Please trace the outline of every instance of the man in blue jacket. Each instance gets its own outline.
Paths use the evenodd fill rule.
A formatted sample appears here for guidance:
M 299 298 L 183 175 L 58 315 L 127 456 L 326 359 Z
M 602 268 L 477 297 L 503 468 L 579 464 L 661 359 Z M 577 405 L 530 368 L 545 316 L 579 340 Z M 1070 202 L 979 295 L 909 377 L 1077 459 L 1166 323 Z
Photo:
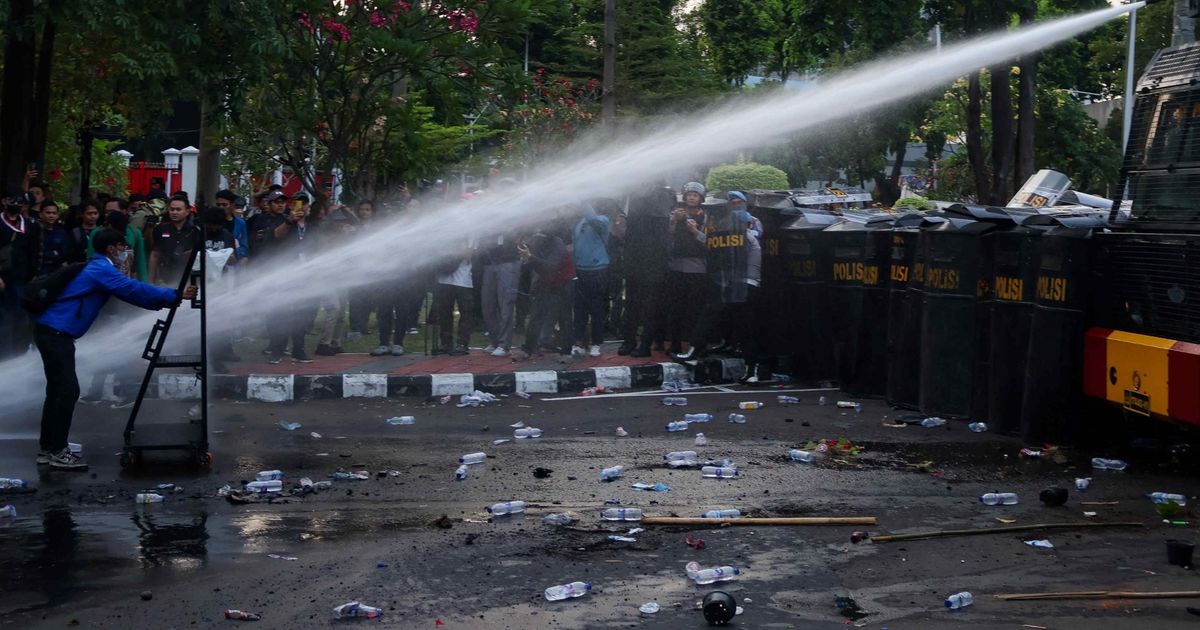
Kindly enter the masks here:
M 97 318 L 101 309 L 111 296 L 149 310 L 156 310 L 195 297 L 195 287 L 188 287 L 181 296 L 176 289 L 158 287 L 131 279 L 120 272 L 116 266 L 131 255 L 123 234 L 111 229 L 105 229 L 94 236 L 92 242 L 96 254 L 82 271 L 64 289 L 57 299 L 36 320 L 34 338 L 43 362 L 47 384 L 41 424 L 40 449 L 36 463 L 63 470 L 87 470 L 87 463 L 69 451 L 67 442 L 74 408 L 81 393 L 75 369 L 75 340 L 84 335 Z
M 609 217 L 597 213 L 591 204 L 584 202 L 584 216 L 574 227 L 573 253 L 576 276 L 574 323 L 575 343 L 571 350 L 572 356 L 580 357 L 585 353 L 584 348 L 587 342 L 587 326 L 591 319 L 591 345 L 587 353 L 591 357 L 600 357 L 607 300 L 609 259 L 608 242 L 611 232 L 611 222 Z

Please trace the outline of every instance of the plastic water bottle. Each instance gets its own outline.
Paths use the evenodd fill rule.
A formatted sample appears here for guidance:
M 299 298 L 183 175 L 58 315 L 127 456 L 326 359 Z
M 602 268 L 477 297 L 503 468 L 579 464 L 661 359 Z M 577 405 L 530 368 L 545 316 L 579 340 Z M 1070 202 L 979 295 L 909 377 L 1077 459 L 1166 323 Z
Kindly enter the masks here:
M 23 489 L 27 487 L 28 483 L 24 480 L 12 478 L 4 478 L 0 477 L 0 490 L 19 489 Z
M 163 496 L 156 493 L 140 493 L 135 496 L 135 503 L 142 504 L 159 503 L 163 502 L 165 498 Z
M 969 606 L 973 603 L 973 595 L 969 592 L 963 592 L 954 594 L 946 598 L 945 603 L 946 608 L 951 609 L 960 609 Z
M 704 433 L 698 432 L 695 437 L 694 442 L 694 446 L 706 446 L 708 442 L 706 437 Z
M 519 439 L 534 438 L 538 438 L 542 436 L 543 432 L 540 428 L 527 427 L 526 428 L 522 428 L 514 430 L 514 438 Z
M 278 470 L 259 471 L 256 476 L 256 481 L 263 481 L 280 480 L 284 478 L 284 472 Z
M 616 521 L 640 521 L 644 515 L 640 508 L 610 508 L 602 511 L 600 516 L 603 520 Z
M 619 477 L 622 474 L 623 468 L 622 464 L 608 468 L 602 469 L 599 474 L 601 481 L 610 481 Z
M 1180 506 L 1186 505 L 1187 497 L 1183 495 L 1163 492 L 1153 492 L 1146 495 L 1154 504 L 1165 504 L 1172 501 Z
M 687 397 L 664 397 L 662 400 L 662 404 L 665 406 L 687 406 Z
M 666 427 L 669 432 L 673 432 L 686 431 L 690 425 L 687 421 L 675 421 L 667 424 Z
M 567 584 L 553 586 L 545 589 L 544 594 L 545 598 L 549 601 L 558 601 L 570 598 L 576 598 L 585 595 L 591 590 L 592 585 L 589 583 L 577 581 Z
M 797 404 L 801 401 L 798 397 L 786 395 L 778 395 L 777 398 L 778 403 L 783 404 Z
M 541 521 L 545 524 L 559 526 L 564 525 L 570 525 L 574 520 L 571 516 L 561 513 L 552 513 L 544 516 Z
M 224 618 L 227 619 L 247 621 L 260 621 L 262 618 L 260 614 L 233 609 L 224 610 Z
M 693 460 L 697 458 L 697 451 L 678 451 L 666 453 L 664 456 L 665 461 Z
M 1091 479 L 1090 477 L 1088 478 L 1075 478 L 1075 485 L 1078 491 L 1082 493 L 1087 491 L 1090 485 Z
M 696 459 L 680 459 L 678 460 L 670 460 L 666 462 L 668 467 L 673 468 L 695 467 L 701 463 Z
M 811 463 L 816 460 L 816 456 L 813 452 L 797 449 L 792 449 L 788 451 L 788 456 L 791 460 L 796 462 Z
M 1014 505 L 1018 503 L 1018 495 L 1015 493 L 985 493 L 979 497 L 979 501 L 983 504 L 991 506 L 1000 505 Z
M 930 417 L 922 420 L 920 424 L 922 427 L 930 428 L 942 426 L 946 424 L 946 420 L 940 417 Z
M 465 480 L 468 476 L 468 467 L 466 464 L 462 464 L 456 469 L 455 474 L 455 478 L 457 481 L 461 481 Z
M 259 493 L 270 492 L 281 492 L 283 488 L 282 480 L 275 479 L 275 480 L 258 481 L 250 482 L 245 485 L 245 490 L 249 492 Z
M 485 509 L 492 515 L 501 515 L 523 513 L 527 504 L 523 501 L 510 501 L 497 503 Z
M 684 420 L 691 423 L 699 423 L 708 422 L 712 420 L 714 416 L 709 413 L 696 413 L 692 414 L 684 414 Z
M 733 461 L 728 458 L 718 460 L 711 460 L 703 462 L 703 465 L 708 466 L 725 467 L 729 467 L 733 466 Z
M 972 432 L 980 433 L 985 432 L 988 430 L 987 424 L 983 422 L 974 422 L 967 425 Z
M 486 453 L 481 452 L 462 455 L 459 459 L 460 464 L 465 464 L 469 465 L 483 463 L 486 459 Z
M 835 405 L 839 408 L 854 408 L 862 404 L 857 402 L 851 401 L 837 401 Z
M 695 573 L 694 581 L 698 584 L 710 584 L 716 582 L 733 580 L 740 574 L 740 570 L 731 566 L 722 566 L 717 568 L 701 569 Z
M 744 414 L 730 413 L 727 420 L 731 423 L 744 424 L 748 421 Z
M 401 416 L 399 417 L 393 417 L 386 420 L 387 424 L 395 426 L 406 425 L 415 425 L 415 416 Z
M 300 428 L 302 426 L 301 423 L 295 422 L 291 422 L 283 420 L 280 420 L 278 424 L 282 428 L 287 431 L 293 431 Z
M 739 409 L 745 410 L 749 410 L 758 409 L 764 406 L 764 403 L 757 401 L 748 401 L 744 402 L 739 402 Z
M 702 518 L 711 518 L 715 519 L 730 518 L 737 518 L 742 515 L 739 509 L 723 509 L 719 510 L 711 510 L 702 514 Z
M 737 469 L 734 467 L 727 467 L 705 466 L 701 470 L 703 477 L 710 478 L 730 478 L 737 477 L 738 473 Z
M 328 480 L 321 480 L 313 483 L 313 489 L 319 491 L 332 489 L 333 485 L 332 481 Z
M 336 607 L 334 609 L 335 618 L 341 619 L 346 618 L 366 618 L 371 619 L 380 617 L 384 613 L 381 608 L 372 607 L 361 603 L 357 601 L 353 601 Z
M 1128 464 L 1122 460 L 1116 459 L 1094 458 L 1092 460 L 1092 468 L 1099 470 L 1105 470 L 1122 471 L 1126 469 Z

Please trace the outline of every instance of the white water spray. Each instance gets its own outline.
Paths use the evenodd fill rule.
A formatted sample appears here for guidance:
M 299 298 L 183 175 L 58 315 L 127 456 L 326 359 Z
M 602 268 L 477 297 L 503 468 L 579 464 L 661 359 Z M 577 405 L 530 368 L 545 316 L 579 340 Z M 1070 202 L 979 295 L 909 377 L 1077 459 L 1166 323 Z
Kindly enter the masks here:
M 328 249 L 304 263 L 272 268 L 252 264 L 236 293 L 209 297 L 209 326 L 224 321 L 253 326 L 270 319 L 265 309 L 293 304 L 317 305 L 323 295 L 396 277 L 459 249 L 466 236 L 503 233 L 553 216 L 556 207 L 586 198 L 614 196 L 653 173 L 711 162 L 740 149 L 769 146 L 842 119 L 882 107 L 928 91 L 981 68 L 1047 47 L 1079 34 L 1143 5 L 1136 3 L 1044 23 L 1009 33 L 986 36 L 934 51 L 877 62 L 820 82 L 815 89 L 801 92 L 783 91 L 769 98 L 755 101 L 740 100 L 693 119 L 682 119 L 651 133 L 578 143 L 599 148 L 569 151 L 557 164 L 547 164 L 526 182 L 475 202 L 423 209 Z M 113 327 L 94 329 L 78 343 L 78 371 L 83 375 L 135 361 L 145 370 L 138 356 L 156 314 L 144 313 Z M 3 419 L 14 418 L 19 410 L 34 409 L 43 397 L 40 359 L 34 353 L 0 363 L 0 400 L 5 401 Z M 181 309 L 170 345 L 196 343 L 194 319 Z

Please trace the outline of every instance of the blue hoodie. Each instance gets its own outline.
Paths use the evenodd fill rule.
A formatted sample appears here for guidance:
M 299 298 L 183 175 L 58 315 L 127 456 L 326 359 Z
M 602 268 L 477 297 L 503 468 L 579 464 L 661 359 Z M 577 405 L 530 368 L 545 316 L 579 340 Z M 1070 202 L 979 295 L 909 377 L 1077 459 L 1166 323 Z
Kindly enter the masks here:
M 86 333 L 111 295 L 115 295 L 122 300 L 146 309 L 154 310 L 173 304 L 177 298 L 177 290 L 159 287 L 134 280 L 120 273 L 106 255 L 95 255 L 79 274 L 68 284 L 55 302 L 37 318 L 37 322 L 77 339 Z
M 589 271 L 595 271 L 607 269 L 610 263 L 609 255 L 607 249 L 607 243 L 611 230 L 611 222 L 607 216 L 597 214 L 590 204 L 583 204 L 585 212 L 584 216 L 577 224 L 574 229 L 573 258 L 576 270 Z

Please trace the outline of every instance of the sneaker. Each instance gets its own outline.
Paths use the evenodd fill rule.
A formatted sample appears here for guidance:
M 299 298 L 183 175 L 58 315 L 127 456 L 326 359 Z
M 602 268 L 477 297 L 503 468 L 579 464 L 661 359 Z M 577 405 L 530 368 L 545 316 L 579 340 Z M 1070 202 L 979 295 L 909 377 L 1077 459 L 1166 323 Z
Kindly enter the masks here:
M 634 344 L 623 343 L 618 349 L 617 353 L 621 356 L 628 356 L 633 352 L 634 348 Z
M 501 346 L 497 346 L 491 353 L 492 356 L 499 357 L 509 356 L 509 350 Z
M 52 453 L 48 451 L 39 451 L 35 459 L 36 465 L 45 465 L 49 464 L 52 456 Z
M 390 346 L 384 345 L 378 346 L 370 352 L 370 356 L 382 356 L 390 354 Z
M 312 363 L 313 359 L 309 357 L 303 349 L 301 349 L 293 352 L 292 362 L 297 363 Z
M 111 405 L 110 409 L 124 409 L 131 408 L 134 404 L 136 400 L 125 398 L 120 398 Z
M 580 357 L 585 356 L 586 352 L 582 346 L 576 345 L 572 345 L 570 352 L 571 356 L 576 357 Z
M 393 356 L 402 356 L 405 352 L 405 348 L 401 345 L 392 345 L 390 348 L 390 354 Z
M 336 352 L 331 345 L 325 344 L 319 344 L 315 350 L 315 354 L 319 356 L 332 356 L 336 355 Z
M 470 354 L 468 350 L 465 346 L 456 346 L 448 352 L 449 355 L 454 356 L 462 356 Z
M 413 328 L 408 329 L 406 334 L 415 335 L 419 334 L 420 332 L 419 328 L 415 327 L 411 327 Z
M 68 448 L 64 448 L 59 452 L 49 456 L 48 464 L 52 469 L 63 470 L 71 470 L 80 471 L 88 469 L 87 463 L 81 457 L 70 452 Z
M 589 350 L 588 355 L 591 357 L 601 357 L 601 349 L 599 345 L 592 345 Z
M 490 354 L 494 352 L 496 348 L 495 344 L 490 344 L 485 347 L 481 350 L 485 353 Z
M 272 365 L 279 364 L 282 360 L 282 354 L 273 354 L 268 358 L 267 363 Z

